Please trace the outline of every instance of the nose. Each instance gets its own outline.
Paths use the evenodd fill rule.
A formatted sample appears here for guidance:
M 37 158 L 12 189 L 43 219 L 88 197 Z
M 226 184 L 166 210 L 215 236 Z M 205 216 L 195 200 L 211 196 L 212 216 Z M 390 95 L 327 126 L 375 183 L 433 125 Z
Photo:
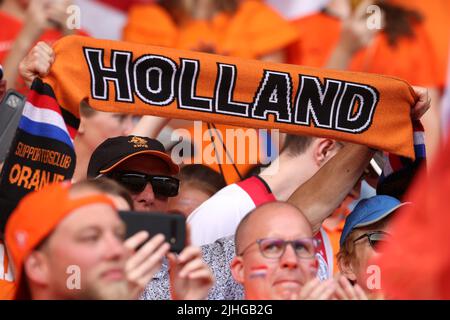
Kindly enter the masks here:
M 288 246 L 287 244 L 285 251 L 281 257 L 280 258 L 280 264 L 282 268 L 294 269 L 298 267 L 299 261 L 298 263 L 298 258 L 292 246 L 289 244 Z
M 111 260 L 120 260 L 126 256 L 126 249 L 122 240 L 121 240 L 112 232 L 111 232 L 106 235 L 106 250 L 104 251 L 106 255 L 106 259 Z
M 140 193 L 135 196 L 135 205 L 137 208 L 142 207 L 146 208 L 149 207 L 153 206 L 155 201 L 155 195 L 152 187 L 150 183 L 147 183 L 147 184 L 144 190 Z

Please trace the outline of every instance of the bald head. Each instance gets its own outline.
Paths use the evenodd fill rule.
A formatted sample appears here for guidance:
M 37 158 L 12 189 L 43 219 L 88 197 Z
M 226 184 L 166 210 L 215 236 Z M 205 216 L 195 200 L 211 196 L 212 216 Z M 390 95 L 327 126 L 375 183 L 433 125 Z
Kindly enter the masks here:
M 236 253 L 237 255 L 241 253 L 242 248 L 244 248 L 251 242 L 261 238 L 275 237 L 285 235 L 287 231 L 299 237 L 312 237 L 312 231 L 310 223 L 298 208 L 288 203 L 284 202 L 274 201 L 262 205 L 249 212 L 241 221 L 236 231 L 235 237 Z

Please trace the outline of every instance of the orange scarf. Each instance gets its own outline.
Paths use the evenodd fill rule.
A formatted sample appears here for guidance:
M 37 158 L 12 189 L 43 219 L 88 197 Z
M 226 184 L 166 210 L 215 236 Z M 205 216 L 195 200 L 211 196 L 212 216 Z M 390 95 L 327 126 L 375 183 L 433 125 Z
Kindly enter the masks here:
M 412 89 L 406 82 L 395 78 L 377 75 L 319 69 L 249 60 L 223 56 L 90 38 L 78 36 L 72 36 L 61 39 L 55 45 L 56 60 L 49 75 L 43 80 L 53 88 L 59 105 L 79 118 L 79 102 L 84 99 L 94 108 L 102 111 L 154 115 L 165 117 L 203 121 L 255 128 L 277 128 L 284 132 L 329 138 L 362 144 L 414 159 L 413 131 L 410 115 L 410 109 L 416 98 Z

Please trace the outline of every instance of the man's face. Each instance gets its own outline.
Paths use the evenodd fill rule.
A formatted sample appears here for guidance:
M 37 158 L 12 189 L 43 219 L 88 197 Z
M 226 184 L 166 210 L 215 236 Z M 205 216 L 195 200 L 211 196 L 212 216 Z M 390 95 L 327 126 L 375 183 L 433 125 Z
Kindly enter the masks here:
M 317 263 L 315 258 L 299 258 L 291 245 L 287 245 L 283 254 L 278 259 L 268 258 L 263 256 L 256 241 L 259 239 L 270 238 L 274 238 L 288 240 L 311 238 L 312 234 L 311 229 L 304 218 L 299 216 L 299 212 L 286 210 L 278 210 L 275 215 L 273 211 L 257 216 L 251 223 L 251 227 L 246 229 L 246 234 L 240 246 L 240 250 L 247 248 L 242 256 L 234 258 L 240 263 L 233 265 L 233 274 L 237 280 L 244 285 L 247 300 L 248 299 L 287 299 L 294 293 L 298 294 L 300 290 L 306 282 L 312 279 L 317 273 Z M 265 275 L 258 275 L 258 270 L 263 271 Z
M 166 163 L 159 158 L 146 155 L 137 155 L 121 163 L 114 171 L 129 171 L 152 175 L 170 175 L 170 171 Z M 151 184 L 149 182 L 141 193 L 132 193 L 132 197 L 135 209 L 135 210 L 148 212 L 155 211 L 166 212 L 168 209 L 168 197 L 165 197 L 158 194 L 158 190 L 154 190 Z
M 52 234 L 43 250 L 47 257 L 48 277 L 48 288 L 58 297 L 63 297 L 67 299 L 128 299 L 128 284 L 126 280 L 124 268 L 128 255 L 123 243 L 125 232 L 125 226 L 114 209 L 106 204 L 91 204 L 75 210 L 61 222 Z

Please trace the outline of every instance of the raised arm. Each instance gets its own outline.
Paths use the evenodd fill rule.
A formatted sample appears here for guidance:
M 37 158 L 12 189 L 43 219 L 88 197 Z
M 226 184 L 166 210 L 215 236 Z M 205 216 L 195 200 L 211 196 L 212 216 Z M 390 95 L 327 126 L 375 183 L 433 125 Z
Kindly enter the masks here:
M 154 116 L 147 115 L 142 117 L 133 129 L 131 133 L 133 135 L 149 137 L 155 139 L 161 131 L 168 123 L 172 119 Z
M 340 204 L 356 183 L 369 163 L 375 151 L 365 146 L 352 144 L 347 144 L 331 159 L 310 179 L 299 187 L 291 196 L 288 201 L 299 208 L 306 216 L 311 223 L 314 233 L 318 232 L 323 222 Z M 430 109 L 431 101 L 427 88 L 413 87 L 416 97 L 416 102 L 411 111 L 411 116 L 412 120 L 419 120 Z
M 291 196 L 287 201 L 299 208 L 305 215 L 311 223 L 314 233 L 318 232 L 323 222 L 341 203 L 356 183 L 369 163 L 375 151 L 365 146 L 353 144 L 347 144 L 331 159 L 310 179 L 299 187 Z

